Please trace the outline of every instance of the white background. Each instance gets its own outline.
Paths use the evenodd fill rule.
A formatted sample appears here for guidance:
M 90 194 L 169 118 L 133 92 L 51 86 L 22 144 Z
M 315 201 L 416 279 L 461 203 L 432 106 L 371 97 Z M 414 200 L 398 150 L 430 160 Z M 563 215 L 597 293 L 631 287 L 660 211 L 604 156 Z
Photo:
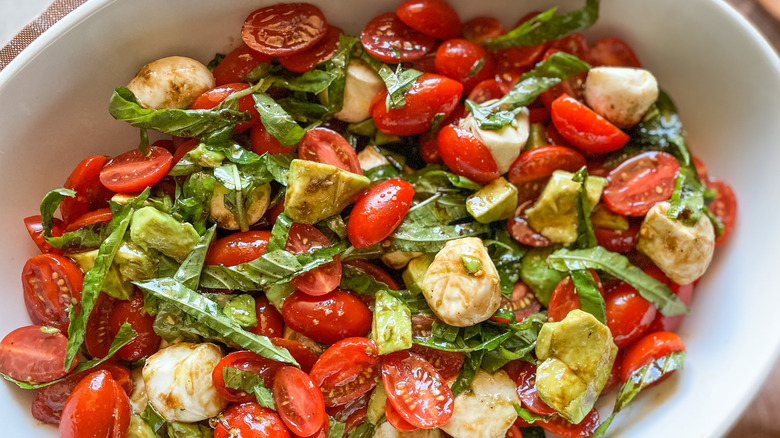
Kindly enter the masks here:
M 15 35 L 28 23 L 33 20 L 41 13 L 45 10 L 52 0 L 0 0 L 0 47 L 5 46 L 11 39 Z

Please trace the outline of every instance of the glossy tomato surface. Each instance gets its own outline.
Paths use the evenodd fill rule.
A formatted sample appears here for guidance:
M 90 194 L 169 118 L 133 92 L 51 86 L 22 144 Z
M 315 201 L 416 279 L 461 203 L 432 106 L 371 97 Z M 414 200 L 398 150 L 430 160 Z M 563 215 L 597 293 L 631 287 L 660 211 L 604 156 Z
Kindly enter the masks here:
M 481 46 L 465 39 L 458 38 L 445 41 L 440 45 L 436 52 L 435 66 L 438 73 L 464 84 L 464 93 L 468 94 L 477 84 L 494 76 L 495 72 L 495 62 L 492 56 Z
M 253 231 L 238 232 L 216 240 L 209 249 L 205 261 L 205 265 L 212 265 L 233 266 L 249 262 L 263 255 L 270 239 L 270 232 L 266 231 Z
M 294 330 L 301 333 L 318 342 L 332 344 L 346 338 L 365 336 L 371 328 L 372 314 L 368 308 L 361 300 L 342 290 L 338 289 L 321 296 L 313 296 L 296 291 L 285 301 L 282 314 L 287 325 Z
M 676 176 L 679 171 L 680 166 L 676 158 L 670 154 L 663 152 L 650 151 L 642 153 L 628 159 L 610 171 L 607 177 L 607 184 L 603 192 L 603 199 L 606 206 L 613 212 L 628 216 L 643 216 L 657 203 L 670 199 L 674 189 Z
M 154 354 L 159 348 L 162 339 L 154 330 L 153 326 L 155 317 L 144 312 L 144 294 L 137 289 L 129 300 L 117 300 L 112 309 L 109 321 L 109 328 L 113 338 L 119 331 L 122 325 L 126 322 L 130 324 L 137 334 L 136 338 L 120 349 L 117 353 L 120 358 L 127 361 L 136 361 Z
M 34 216 L 26 217 L 24 221 L 25 226 L 33 241 L 40 251 L 43 253 L 62 254 L 62 251 L 51 246 L 46 240 L 43 234 L 43 229 L 42 218 L 39 214 Z M 61 236 L 65 227 L 64 222 L 58 218 L 53 218 L 53 224 L 51 232 L 52 236 Z
M 433 47 L 435 42 L 434 38 L 416 30 L 405 23 L 394 13 L 389 12 L 380 15 L 368 22 L 361 33 L 361 42 L 366 50 L 373 56 L 385 62 L 394 63 L 419 59 L 429 52 Z
M 213 72 L 215 80 L 217 86 L 233 83 L 244 82 L 248 74 L 254 69 L 261 64 L 270 62 L 272 58 L 269 56 L 259 52 L 242 43 L 241 45 L 229 52 L 221 62 L 214 68 Z
M 102 370 L 93 373 L 84 378 L 75 388 L 65 403 L 59 428 L 59 437 L 66 438 L 104 437 L 119 438 L 126 437 L 129 426 L 131 413 L 129 398 L 122 387 L 116 382 L 108 371 Z
M 646 365 L 662 357 L 674 352 L 685 351 L 685 346 L 681 339 L 676 334 L 669 332 L 654 332 L 643 337 L 627 350 L 623 359 L 621 375 L 621 381 L 624 383 L 630 379 L 633 372 Z M 663 378 L 657 381 L 660 382 Z
M 366 248 L 380 242 L 389 236 L 403 220 L 411 205 L 414 195 L 414 187 L 409 183 L 399 178 L 393 178 L 382 182 L 373 188 L 356 202 L 347 224 L 347 234 L 351 243 L 357 248 Z
M 539 398 L 536 386 L 536 366 L 528 362 L 522 361 L 517 362 L 518 372 L 518 377 L 516 378 L 517 386 L 517 394 L 521 401 L 523 406 L 538 415 L 546 416 L 558 413 Z
M 332 58 L 338 48 L 340 35 L 344 32 L 340 28 L 328 25 L 326 33 L 323 39 L 317 44 L 307 49 L 297 53 L 280 58 L 279 61 L 284 67 L 293 72 L 304 73 L 310 70 L 317 65 Z
M 591 153 L 604 153 L 619 149 L 628 142 L 629 136 L 614 125 L 574 98 L 567 95 L 561 95 L 551 104 L 551 118 L 556 128 L 566 140 L 582 150 Z
M 166 149 L 151 145 L 149 155 L 145 156 L 137 149 L 132 150 L 111 159 L 100 172 L 100 182 L 108 189 L 121 193 L 133 193 L 142 191 L 160 181 L 167 173 L 171 166 L 173 157 Z
M 406 0 L 396 9 L 396 13 L 400 20 L 414 29 L 425 34 L 438 39 L 446 39 L 456 37 L 460 32 L 460 20 L 456 11 L 444 0 Z
M 284 366 L 277 371 L 273 386 L 273 395 L 274 403 L 280 416 L 283 421 L 293 433 L 299 436 L 307 437 L 320 430 L 327 417 L 325 411 L 325 406 L 322 393 L 309 376 L 298 368 L 288 366 Z
M 214 430 L 214 438 L 254 438 L 258 437 L 267 438 L 290 438 L 290 433 L 278 414 L 273 410 L 261 407 L 255 402 L 242 403 L 244 404 L 233 405 L 223 412 L 216 423 Z
M 534 200 L 540 195 L 547 182 L 555 170 L 563 170 L 569 172 L 575 172 L 587 164 L 582 154 L 568 147 L 553 145 L 548 145 L 532 149 L 521 153 L 511 166 L 508 175 L 508 180 L 518 188 L 518 199 L 522 202 L 526 200 Z
M 625 348 L 637 340 L 647 331 L 656 316 L 656 308 L 629 285 L 624 283 L 611 291 L 605 296 L 607 324 L 613 336 L 614 341 L 618 348 Z
M 445 164 L 455 173 L 466 177 L 480 184 L 486 184 L 500 176 L 496 163 L 490 151 L 477 136 L 465 129 L 454 125 L 447 125 L 442 128 L 437 138 L 440 155 Z
M 299 144 L 298 149 L 299 158 L 302 159 L 331 165 L 350 172 L 362 175 L 362 171 L 355 150 L 347 141 L 343 136 L 334 130 L 322 127 L 318 127 L 307 131 L 302 138 Z
M 332 261 L 294 277 L 292 283 L 298 290 L 313 296 L 323 295 L 335 289 L 341 281 L 342 267 L 340 258 L 337 254 Z M 310 225 L 295 223 L 290 228 L 285 249 L 295 254 L 311 252 L 332 245 L 327 237 L 314 227 Z
M 219 361 L 212 373 L 212 380 L 214 387 L 219 395 L 227 400 L 234 402 L 246 402 L 256 400 L 254 395 L 237 389 L 229 388 L 225 385 L 224 374 L 224 368 L 230 367 L 240 371 L 250 372 L 259 376 L 263 379 L 265 388 L 272 388 L 273 383 L 276 373 L 284 364 L 261 356 L 251 351 L 235 351 L 228 354 Z
M 34 383 L 45 383 L 62 377 L 78 363 L 76 357 L 70 367 L 65 368 L 65 359 L 67 348 L 67 338 L 58 331 L 52 331 L 42 326 L 33 325 L 18 328 L 6 335 L 0 342 L 0 372 L 16 380 Z
M 60 210 L 63 221 L 67 224 L 88 212 L 95 209 L 105 207 L 112 194 L 100 181 L 101 170 L 109 159 L 104 156 L 90 156 L 81 161 L 66 180 L 63 187 L 75 190 L 75 197 L 65 197 L 60 204 Z
M 380 359 L 375 343 L 371 339 L 355 337 L 341 340 L 330 347 L 326 350 L 312 368 L 310 374 L 316 385 L 322 389 L 326 406 L 336 406 L 348 403 L 371 391 L 376 385 L 380 377 Z
M 256 326 L 246 329 L 258 335 L 269 337 L 281 337 L 283 333 L 283 326 L 284 322 L 281 313 L 269 301 L 266 297 L 260 296 L 255 296 L 255 310 L 258 322 Z
M 242 90 L 248 89 L 250 85 L 246 83 L 228 83 L 216 87 L 203 93 L 194 100 L 189 108 L 192 109 L 211 109 L 222 103 L 231 95 Z M 259 120 L 259 114 L 255 108 L 254 100 L 251 95 L 247 95 L 238 99 L 238 111 L 243 112 L 249 112 L 251 115 L 251 121 L 237 124 L 234 129 L 234 133 L 240 133 L 245 131 Z
M 313 46 L 325 37 L 328 29 L 326 20 L 321 10 L 312 4 L 304 3 L 279 3 L 253 11 L 246 19 L 241 32 L 244 43 L 251 48 L 261 53 L 272 56 L 286 56 L 303 51 Z

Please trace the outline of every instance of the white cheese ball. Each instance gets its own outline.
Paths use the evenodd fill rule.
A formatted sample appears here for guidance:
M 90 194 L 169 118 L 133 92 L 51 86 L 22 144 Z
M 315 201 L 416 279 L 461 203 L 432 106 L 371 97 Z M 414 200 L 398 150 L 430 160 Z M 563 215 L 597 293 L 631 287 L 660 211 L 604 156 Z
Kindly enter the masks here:
M 193 59 L 179 56 L 173 56 L 156 60 L 144 66 L 140 70 L 126 87 L 133 92 L 138 102 L 142 107 L 154 109 L 185 109 L 200 95 L 204 92 L 215 87 L 215 80 L 212 74 L 205 65 Z
M 133 380 L 133 391 L 129 398 L 133 412 L 140 414 L 146 409 L 148 402 L 148 398 L 145 389 L 145 384 L 143 378 L 143 368 L 137 368 L 130 373 Z
M 333 117 L 349 123 L 354 123 L 363 121 L 369 118 L 370 114 L 369 110 L 371 103 L 376 95 L 385 89 L 385 83 L 377 73 L 369 66 L 365 62 L 358 60 L 351 60 L 347 68 L 342 109 Z
M 197 344 L 182 342 L 163 349 L 148 358 L 143 369 L 143 379 L 149 401 L 165 420 L 171 422 L 198 422 L 212 417 L 220 413 L 228 404 L 216 391 L 212 382 L 212 372 L 217 364 L 222 358 L 222 353 L 219 347 L 211 343 Z
M 216 181 L 210 205 L 210 215 L 217 223 L 219 227 L 231 230 L 238 230 L 241 228 L 239 223 L 232 211 L 227 208 L 225 204 L 225 195 L 231 192 L 223 185 Z M 259 221 L 265 213 L 270 203 L 271 188 L 269 183 L 254 189 L 250 194 L 251 200 L 248 208 L 244 211 L 247 218 L 247 225 L 251 225 Z M 243 205 L 247 205 L 246 199 Z
M 443 249 L 437 254 L 425 273 L 422 290 L 426 300 L 434 313 L 445 323 L 460 327 L 470 326 L 489 319 L 497 310 L 501 301 L 499 275 L 481 239 L 472 237 L 447 242 Z M 468 272 L 463 260 L 464 256 L 473 258 L 481 262 L 481 269 L 473 274 Z
M 470 387 L 455 397 L 453 414 L 450 421 L 440 428 L 455 438 L 502 438 L 518 417 L 513 404 L 521 404 L 516 391 L 517 384 L 503 371 L 498 371 L 492 375 L 480 369 L 477 373 Z
M 710 219 L 703 215 L 694 226 L 690 227 L 677 220 L 668 218 L 666 214 L 670 207 L 669 202 L 663 202 L 655 205 L 647 214 L 641 226 L 637 246 L 638 250 L 645 254 L 674 282 L 680 284 L 688 284 L 699 278 L 707 269 L 711 261 L 714 251 L 715 231 Z
M 406 252 L 397 250 L 382 255 L 381 260 L 389 267 L 393 269 L 401 269 L 405 267 L 411 260 L 424 254 L 423 253 L 417 252 Z
M 585 99 L 587 104 L 597 113 L 620 128 L 628 128 L 638 123 L 658 97 L 659 91 L 656 79 L 649 71 L 643 69 L 624 67 L 596 67 L 589 71 L 585 85 Z
M 524 108 L 516 116 L 513 123 L 506 125 L 500 130 L 484 130 L 479 128 L 477 122 L 471 113 L 459 123 L 461 127 L 470 131 L 489 149 L 495 161 L 500 174 L 506 173 L 517 158 L 528 140 L 530 125 L 528 108 Z M 494 101 L 488 101 L 484 104 L 489 104 Z
M 374 438 L 440 438 L 442 435 L 439 429 L 419 429 L 409 432 L 400 432 L 387 422 L 385 422 L 378 426 L 374 434 Z
M 381 166 L 390 164 L 387 158 L 383 155 L 372 145 L 369 145 L 360 152 L 356 154 L 362 171 L 366 171 Z

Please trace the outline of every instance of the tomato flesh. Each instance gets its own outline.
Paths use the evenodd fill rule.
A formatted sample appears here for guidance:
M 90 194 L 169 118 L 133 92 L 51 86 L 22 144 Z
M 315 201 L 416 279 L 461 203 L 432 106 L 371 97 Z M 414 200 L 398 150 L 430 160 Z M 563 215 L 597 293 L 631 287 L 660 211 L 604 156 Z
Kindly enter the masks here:
M 438 142 L 439 152 L 444 163 L 455 173 L 466 177 L 480 184 L 486 184 L 500 176 L 496 163 L 489 149 L 471 132 L 458 126 L 448 125 L 441 129 L 438 136 Z
M 71 232 L 89 225 L 100 223 L 109 223 L 113 217 L 110 208 L 104 208 L 89 212 L 73 221 L 65 228 L 65 232 Z
M 292 284 L 300 291 L 313 296 L 321 296 L 335 289 L 341 281 L 342 267 L 340 258 L 337 254 L 332 261 L 297 276 L 292 280 Z M 310 252 L 320 248 L 330 246 L 330 242 L 324 234 L 312 226 L 298 223 L 294 223 L 291 227 L 285 249 L 295 254 Z
M 244 82 L 249 73 L 260 64 L 271 62 L 271 57 L 257 51 L 242 43 L 240 46 L 228 53 L 225 57 L 213 70 L 216 85 L 219 86 L 232 83 Z
M 0 343 L 0 372 L 16 380 L 34 383 L 46 383 L 64 376 L 77 365 L 76 357 L 67 371 L 64 367 L 67 348 L 67 339 L 61 332 L 43 332 L 44 326 L 33 325 L 18 328 L 6 335 Z
M 460 32 L 461 25 L 457 12 L 444 0 L 406 0 L 396 9 L 396 13 L 400 20 L 412 28 L 429 36 L 439 39 L 455 38 Z
M 258 335 L 269 337 L 280 337 L 283 333 L 283 318 L 275 306 L 272 305 L 266 297 L 259 296 L 255 298 L 255 309 L 258 322 L 256 326 L 246 329 Z
M 651 303 L 639 295 L 636 289 L 625 283 L 610 291 L 605 298 L 607 324 L 613 336 L 614 343 L 620 348 L 625 348 L 637 340 L 647 331 L 656 316 L 656 309 Z
M 561 95 L 551 104 L 551 117 L 555 126 L 564 138 L 577 147 L 589 153 L 603 153 L 617 150 L 626 144 L 630 137 L 614 125 L 577 100 L 567 95 Z
M 594 228 L 594 233 L 599 245 L 612 252 L 625 253 L 630 251 L 635 248 L 639 238 L 640 224 L 631 224 L 627 230 L 619 230 L 597 227 Z
M 104 358 L 108 354 L 113 337 L 111 334 L 111 316 L 113 307 L 116 300 L 106 294 L 101 292 L 98 296 L 92 311 L 89 316 L 87 324 L 84 343 L 88 353 L 93 358 Z
M 238 232 L 216 240 L 209 249 L 205 261 L 205 265 L 236 266 L 237 265 L 250 262 L 263 255 L 270 239 L 270 232 L 266 231 L 248 231 L 246 232 Z
M 338 48 L 340 36 L 343 32 L 340 28 L 328 25 L 326 33 L 322 41 L 310 48 L 300 52 L 280 58 L 279 61 L 288 70 L 299 73 L 304 73 L 310 70 L 317 65 L 332 58 Z
M 149 155 L 145 156 L 137 149 L 132 150 L 111 159 L 100 172 L 100 182 L 108 189 L 121 193 L 132 193 L 139 192 L 159 182 L 167 173 L 171 166 L 173 156 L 166 149 L 151 145 Z
M 306 160 L 329 164 L 344 170 L 361 175 L 363 174 L 356 152 L 346 139 L 337 132 L 327 128 L 319 127 L 307 131 L 300 141 L 298 150 L 299 158 Z
M 62 254 L 62 251 L 53 247 L 48 243 L 43 235 L 43 229 L 42 218 L 39 214 L 35 216 L 31 216 L 24 219 L 25 226 L 33 241 L 42 253 Z M 57 218 L 53 218 L 53 225 L 50 233 L 54 236 L 61 236 L 65 227 L 65 225 L 63 221 Z
M 222 358 L 212 372 L 212 381 L 215 389 L 220 396 L 228 401 L 241 403 L 255 400 L 254 394 L 250 394 L 240 390 L 226 387 L 224 379 L 224 368 L 229 367 L 259 375 L 263 379 L 265 388 L 272 388 L 274 378 L 277 372 L 284 364 L 279 362 L 268 359 L 250 351 L 234 351 Z
M 241 404 L 234 405 L 225 410 L 218 419 L 214 431 L 214 438 L 248 438 L 252 437 L 277 438 L 290 438 L 290 433 L 279 415 L 271 409 L 260 407 L 255 401 Z
M 304 372 L 310 372 L 313 366 L 318 361 L 318 356 L 309 348 L 297 341 L 278 337 L 270 338 L 270 340 L 275 346 L 282 347 L 288 350 Z
M 613 212 L 628 216 L 644 216 L 657 203 L 670 199 L 674 189 L 676 176 L 680 168 L 679 164 L 676 158 L 670 154 L 664 152 L 648 151 L 628 159 L 610 171 L 607 177 L 607 184 L 603 192 L 603 200 L 606 206 Z
M 365 49 L 373 56 L 385 62 L 395 63 L 419 59 L 429 52 L 433 47 L 435 42 L 434 38 L 416 30 L 406 24 L 394 13 L 384 13 L 369 21 L 361 33 L 361 42 Z
M 283 366 L 277 371 L 273 387 L 273 395 L 274 403 L 282 420 L 292 432 L 299 436 L 307 437 L 319 431 L 327 418 L 322 394 L 319 389 L 308 375 L 299 369 L 291 366 Z
M 712 179 L 707 183 L 707 187 L 716 190 L 717 194 L 712 203 L 707 206 L 710 210 L 723 224 L 724 230 L 722 234 L 716 238 L 715 244 L 716 248 L 724 243 L 728 239 L 732 232 L 736 221 L 737 211 L 737 201 L 733 189 L 726 183 L 720 180 Z
M 394 428 L 400 432 L 411 432 L 418 429 L 406 421 L 395 409 L 392 405 L 388 399 L 385 404 L 385 418 Z
M 580 300 L 573 282 L 571 276 L 567 276 L 561 280 L 554 290 L 549 301 L 548 312 L 548 321 L 553 322 L 557 322 L 562 320 L 567 316 L 570 311 L 581 308 Z M 589 270 L 594 279 L 600 293 L 604 296 L 604 288 L 599 276 L 594 270 Z
M 136 338 L 118 350 L 117 354 L 121 359 L 129 361 L 136 361 L 154 354 L 159 348 L 162 339 L 154 330 L 153 326 L 155 317 L 144 312 L 144 295 L 137 288 L 130 300 L 117 300 L 112 310 L 109 322 L 109 328 L 113 338 L 118 333 L 123 323 L 128 322 L 137 334 Z
M 443 42 L 436 51 L 435 66 L 438 73 L 462 83 L 464 87 L 464 93 L 469 93 L 477 84 L 494 76 L 495 68 L 493 57 L 481 46 L 465 39 L 453 39 Z
M 191 109 L 212 109 L 227 99 L 230 95 L 242 90 L 249 88 L 250 85 L 246 83 L 228 83 L 206 91 L 196 98 L 189 107 Z M 238 111 L 243 112 L 249 112 L 251 115 L 251 121 L 237 124 L 234 129 L 234 133 L 240 133 L 245 131 L 252 127 L 260 118 L 259 114 L 256 109 L 254 100 L 251 95 L 246 95 L 238 99 Z
M 519 369 L 519 374 L 516 380 L 517 384 L 517 393 L 524 407 L 530 410 L 535 414 L 545 416 L 556 414 L 557 412 L 543 401 L 539 397 L 535 383 L 536 381 L 536 365 L 521 360 L 518 365 Z
M 22 272 L 22 281 L 25 305 L 32 321 L 57 328 L 63 332 L 67 330 L 69 323 L 69 306 L 78 306 L 81 299 L 83 280 L 83 275 L 79 267 L 68 258 L 54 254 L 42 254 L 31 258 L 26 262 Z
M 356 202 L 348 221 L 347 232 L 350 242 L 357 248 L 366 248 L 380 242 L 389 236 L 403 220 L 411 205 L 414 195 L 414 188 L 410 183 L 398 178 L 392 178 L 381 183 L 373 188 Z
M 584 438 L 592 436 L 598 427 L 600 422 L 598 411 L 594 408 L 579 424 L 572 424 L 567 420 L 557 415 L 553 416 L 549 421 L 540 421 L 533 423 L 554 434 L 564 438 Z
M 108 157 L 102 156 L 90 156 L 81 161 L 67 179 L 63 187 L 77 191 L 75 197 L 65 197 L 60 204 L 60 210 L 63 221 L 67 224 L 90 211 L 107 206 L 107 201 L 112 197 L 110 191 L 101 184 L 100 175 L 102 169 L 106 163 Z
M 279 3 L 256 10 L 247 17 L 242 28 L 241 35 L 245 44 L 251 48 L 261 53 L 272 56 L 286 56 L 303 51 L 315 45 L 325 37 L 328 29 L 326 20 L 322 12 L 317 6 L 306 3 Z
M 611 66 L 641 68 L 640 62 L 630 46 L 620 39 L 613 37 L 607 37 L 596 42 L 589 52 L 590 63 L 595 66 Z
M 520 202 L 537 198 L 541 193 L 550 177 L 555 170 L 563 170 L 569 172 L 575 172 L 587 164 L 582 154 L 568 147 L 552 145 L 532 149 L 521 153 L 510 167 L 507 179 L 518 188 L 518 198 Z
M 312 379 L 321 390 L 324 397 L 325 405 L 330 407 L 348 403 L 371 391 L 377 384 L 380 374 L 380 359 L 374 342 L 368 338 L 355 338 L 342 339 L 327 349 L 312 368 L 310 374 Z
M 522 203 L 518 206 L 513 217 L 508 220 L 507 227 L 510 234 L 514 239 L 523 244 L 534 247 L 546 247 L 554 244 L 549 239 L 532 228 L 528 222 L 528 217 L 525 211 L 532 206 L 534 201 L 529 200 Z
M 313 296 L 296 291 L 285 301 L 282 314 L 287 325 L 294 330 L 318 342 L 332 344 L 346 338 L 365 336 L 371 328 L 372 313 L 364 303 L 350 294 L 339 289 L 338 289 L 321 296 Z
M 409 351 L 421 357 L 430 363 L 439 373 L 443 379 L 448 380 L 458 376 L 466 358 L 465 354 L 458 352 L 450 352 L 420 345 L 414 343 Z
M 268 132 L 260 120 L 250 128 L 250 138 L 252 146 L 252 151 L 259 155 L 266 153 L 273 155 L 291 153 L 293 146 L 282 146 L 278 139 L 277 139 Z
M 515 321 L 519 322 L 541 310 L 541 304 L 535 295 L 528 286 L 521 281 L 519 281 L 514 285 L 511 298 L 502 297 L 500 308 L 508 310 L 515 314 Z M 491 319 L 498 322 L 508 323 L 510 321 L 506 319 L 493 316 Z

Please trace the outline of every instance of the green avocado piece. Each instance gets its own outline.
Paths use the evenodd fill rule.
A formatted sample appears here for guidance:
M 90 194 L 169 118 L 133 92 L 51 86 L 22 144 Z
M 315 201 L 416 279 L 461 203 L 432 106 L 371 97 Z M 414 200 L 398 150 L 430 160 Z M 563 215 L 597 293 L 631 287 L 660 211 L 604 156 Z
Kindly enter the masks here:
M 181 223 L 169 215 L 160 211 L 153 207 L 143 207 L 134 213 L 130 226 L 130 240 L 144 250 L 155 249 L 181 263 L 187 256 L 197 243 L 200 237 L 192 225 L 188 223 Z
M 372 424 L 377 425 L 384 416 L 385 414 L 385 407 L 388 397 L 383 384 L 381 384 L 376 386 L 376 387 L 370 396 L 367 408 L 366 419 Z
M 331 165 L 305 160 L 295 159 L 291 164 L 287 177 L 288 183 L 285 199 L 285 212 L 293 221 L 308 224 L 314 224 L 328 217 L 338 214 L 347 206 L 353 202 L 358 194 L 371 183 L 366 177 L 343 170 Z
M 434 258 L 434 254 L 426 254 L 415 258 L 410 261 L 402 275 L 402 278 L 407 288 L 416 295 L 422 294 L 422 286 L 424 277 L 429 265 L 431 264 Z
M 106 275 L 102 290 L 105 293 L 117 299 L 126 300 L 130 298 L 134 291 L 133 285 L 126 280 L 120 271 L 120 265 L 115 263 L 111 265 Z M 98 249 L 90 251 L 75 253 L 68 253 L 67 256 L 74 260 L 79 266 L 81 270 L 85 273 L 93 267 L 98 253 Z
M 154 432 L 151 426 L 144 421 L 139 415 L 133 414 L 130 420 L 130 426 L 128 430 L 127 438 L 156 438 L 157 436 Z
M 381 356 L 392 352 L 411 348 L 412 344 L 412 332 L 411 313 L 408 307 L 399 299 L 384 290 L 379 290 L 375 296 L 376 298 L 374 306 L 371 336 L 377 346 L 377 350 Z
M 529 128 L 529 137 L 527 141 L 523 150 L 526 151 L 540 147 L 545 146 L 549 144 L 546 138 L 545 128 L 544 125 L 537 123 L 532 123 Z
M 557 285 L 565 276 L 565 274 L 550 267 L 547 262 L 547 258 L 551 253 L 559 248 L 558 246 L 544 248 L 531 248 L 525 255 L 521 261 L 520 273 L 520 277 L 523 282 L 530 287 L 539 301 L 545 306 L 549 306 L 549 301 L 554 290 Z
M 94 266 L 96 258 L 98 254 L 98 249 L 87 251 L 86 252 L 68 253 L 66 255 L 73 260 L 78 264 L 82 272 L 85 273 L 91 269 Z
M 591 410 L 610 375 L 618 350 L 608 327 L 600 322 L 593 315 L 577 309 L 570 312 L 562 321 L 555 323 L 545 323 L 539 333 L 535 350 L 539 363 L 536 376 L 536 386 L 539 397 L 562 416 L 574 424 L 580 423 Z
M 517 206 L 518 198 L 518 191 L 516 187 L 510 183 L 505 178 L 501 177 L 494 180 L 467 198 L 466 203 L 467 210 L 479 223 L 488 223 L 500 220 L 507 219 L 513 215 Z
M 614 230 L 625 231 L 629 229 L 629 223 L 627 217 L 625 216 L 613 213 L 603 204 L 598 204 L 593 209 L 591 215 L 591 220 L 594 227 L 605 228 Z
M 153 250 L 146 251 L 131 242 L 123 242 L 119 248 L 114 258 L 114 262 L 119 265 L 120 272 L 125 278 L 135 281 L 140 281 L 150 279 L 156 277 L 157 275 L 159 261 Z

